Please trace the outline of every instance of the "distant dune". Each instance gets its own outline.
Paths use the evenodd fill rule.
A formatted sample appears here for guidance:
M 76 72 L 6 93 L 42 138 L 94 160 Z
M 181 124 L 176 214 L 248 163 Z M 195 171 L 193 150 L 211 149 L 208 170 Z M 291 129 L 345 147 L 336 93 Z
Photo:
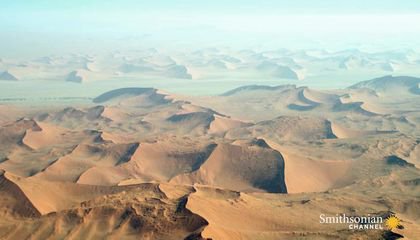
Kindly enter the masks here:
M 130 97 L 142 96 L 144 98 L 134 99 L 137 101 L 132 104 L 145 105 L 163 104 L 171 101 L 165 99 L 166 96 L 157 92 L 157 90 L 152 88 L 121 88 L 123 89 L 118 89 L 110 91 L 99 96 L 93 99 L 93 103 L 102 103 L 110 101 L 116 101 L 126 99 Z
M 192 75 L 188 72 L 188 70 L 185 66 L 181 65 L 174 65 L 169 67 L 168 67 L 165 72 L 165 75 L 170 78 L 175 78 L 188 79 L 192 79 Z
M 338 79 L 344 76 L 349 79 L 370 78 L 374 75 L 403 74 L 418 76 L 419 72 L 420 54 L 413 50 L 366 52 L 359 49 L 350 49 L 338 51 L 328 51 L 324 49 L 287 49 L 253 50 L 248 49 L 236 50 L 221 47 L 210 49 L 206 48 L 190 50 L 170 49 L 164 48 L 151 50 L 147 48 L 140 48 L 133 51 L 123 50 L 116 52 L 111 51 L 94 54 L 70 54 L 54 56 L 41 56 L 34 59 L 27 59 L 23 61 L 11 58 L 2 58 L 0 69 L 7 70 L 18 79 L 39 80 L 62 80 L 80 83 L 93 81 L 134 79 L 167 79 L 222 80 L 228 78 L 242 79 L 254 84 L 259 80 L 307 80 L 322 83 L 329 78 L 336 79 L 334 85 L 345 86 L 345 82 Z
M 386 76 L 374 79 L 361 82 L 356 84 L 349 87 L 351 89 L 364 88 L 368 88 L 380 92 L 384 92 L 395 93 L 398 91 L 407 91 L 410 93 L 420 95 L 420 91 L 419 86 L 420 82 L 420 78 L 401 76 L 396 77 L 390 76 Z
M 145 66 L 138 64 L 124 63 L 119 67 L 119 71 L 123 72 L 124 73 L 129 73 L 138 72 L 142 73 L 147 72 L 152 72 L 156 70 L 152 68 L 154 67 L 149 66 Z
M 86 75 L 80 70 L 76 71 L 73 71 L 68 74 L 66 78 L 66 81 L 71 82 L 81 83 L 87 80 Z
M 269 75 L 273 77 L 279 78 L 294 79 L 299 79 L 297 74 L 290 68 L 286 66 L 282 66 L 274 63 L 265 61 L 260 64 L 256 67 L 257 70 Z
M 7 71 L 0 73 L 0 81 L 17 81 L 18 79 L 13 75 Z
M 247 86 L 243 86 L 226 92 L 220 95 L 223 96 L 228 96 L 236 94 L 241 93 L 252 91 L 265 90 L 272 91 L 286 89 L 290 88 L 294 88 L 297 86 L 293 85 L 282 85 L 271 87 L 272 86 L 256 85 L 251 85 Z

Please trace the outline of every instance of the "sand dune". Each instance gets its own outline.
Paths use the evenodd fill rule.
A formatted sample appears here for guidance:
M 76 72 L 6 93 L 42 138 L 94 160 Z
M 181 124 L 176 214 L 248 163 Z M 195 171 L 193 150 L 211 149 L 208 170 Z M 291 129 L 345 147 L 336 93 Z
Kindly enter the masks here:
M 87 170 L 82 174 L 78 180 L 79 183 L 103 185 L 123 185 L 134 182 L 165 182 L 176 176 L 187 172 L 191 172 L 197 170 L 209 156 L 215 147 L 213 144 L 204 144 L 197 142 L 189 142 L 189 145 L 176 144 L 176 139 L 172 140 L 168 140 L 152 143 L 142 143 L 133 154 L 129 162 L 116 166 L 107 166 L 102 164 Z
M 75 147 L 71 153 L 60 158 L 41 172 L 35 175 L 34 178 L 38 178 L 55 181 L 65 181 L 76 182 L 82 173 L 92 167 L 97 165 L 104 166 L 115 166 L 129 161 L 139 145 L 138 143 L 126 144 L 116 144 L 108 143 L 108 144 L 96 146 L 89 144 L 80 144 Z
M 173 141 L 164 141 L 150 144 L 142 144 L 138 152 L 134 157 L 134 161 L 139 165 L 143 172 L 152 175 L 157 180 L 163 181 L 171 179 L 173 177 L 182 173 L 189 172 L 197 170 L 214 150 L 214 144 L 204 144 L 197 142 L 190 141 L 189 144 L 175 146 Z
M 324 104 L 333 104 L 333 103 L 338 101 L 340 97 L 335 94 L 326 93 L 319 91 L 313 90 L 308 88 L 304 88 L 302 91 L 302 96 L 309 101 L 313 103 Z
M 13 75 L 7 71 L 0 73 L 0 81 L 17 81 L 18 79 Z
M 147 184 L 119 187 L 100 187 L 67 183 L 55 188 L 47 182 L 30 182 L 8 174 L 9 182 L 16 182 L 15 186 L 20 186 L 31 201 L 50 199 L 50 205 L 36 204 L 45 214 L 52 210 L 58 211 L 42 216 L 25 220 L 32 222 L 26 228 L 19 224 L 19 220 L 3 215 L 1 222 L 2 227 L 1 238 L 27 237 L 30 233 L 34 239 L 61 238 L 69 231 L 72 238 L 103 238 L 105 233 L 109 237 L 129 239 L 154 237 L 168 239 L 184 239 L 188 237 L 202 237 L 216 239 L 273 239 L 286 238 L 291 239 L 337 237 L 363 237 L 377 238 L 381 236 L 381 231 L 358 232 L 346 230 L 346 226 L 309 224 L 319 220 L 319 212 L 322 211 L 326 214 L 333 214 L 337 212 L 344 212 L 350 215 L 352 206 L 357 206 L 359 214 L 375 213 L 382 214 L 390 214 L 383 211 L 381 207 L 375 205 L 375 196 L 370 197 L 363 193 L 370 184 L 378 185 L 383 191 L 391 187 L 389 182 L 399 179 L 409 182 L 414 175 L 394 176 L 390 179 L 375 179 L 352 189 L 345 189 L 320 195 L 310 194 L 299 194 L 285 195 L 253 193 L 249 194 L 202 186 L 189 187 L 164 184 Z M 405 229 L 401 232 L 409 239 L 415 239 L 419 224 L 408 215 L 393 202 L 391 210 L 397 212 L 398 216 L 403 217 Z M 394 188 L 398 195 L 410 189 L 409 185 Z M 6 227 L 13 225 L 20 231 L 14 231 Z M 353 191 L 353 196 L 342 194 L 347 191 Z M 2 179 L 1 190 L 7 185 Z M 72 196 L 71 200 L 62 196 Z M 300 213 L 305 212 L 305 219 Z M 18 202 L 20 207 L 24 203 Z
M 239 120 L 237 120 L 217 115 L 214 115 L 214 119 L 211 123 L 209 127 L 208 133 L 211 134 L 222 134 L 232 129 L 237 128 L 248 126 L 250 125 L 250 123 L 246 123 Z
M 283 158 L 280 153 L 270 148 L 266 148 L 258 146 L 243 146 L 223 144 L 217 146 L 206 161 L 194 172 L 190 174 L 186 174 L 175 177 L 170 181 L 173 183 L 192 184 L 196 183 L 217 186 L 229 189 L 247 191 L 254 191 L 259 189 L 264 191 L 271 192 L 283 193 L 287 192 L 286 186 L 284 182 L 284 165 Z
M 132 139 L 128 136 L 115 133 L 111 133 L 103 131 L 100 133 L 100 137 L 103 141 L 107 141 L 119 144 L 120 143 L 128 143 L 132 142 Z
M 166 119 L 167 122 L 175 125 L 176 126 L 182 126 L 179 128 L 179 132 L 191 132 L 195 131 L 206 132 L 210 127 L 210 126 L 215 119 L 215 115 L 211 113 L 207 112 L 193 112 L 191 113 L 175 114 Z
M 192 75 L 188 72 L 188 70 L 185 66 L 181 65 L 175 65 L 168 67 L 165 71 L 165 75 L 170 78 L 191 79 L 192 79 Z
M 347 106 L 354 105 L 352 106 L 359 105 L 360 109 L 356 110 L 357 106 L 353 109 L 359 112 L 359 113 L 371 115 L 378 114 L 376 115 L 385 114 L 389 114 L 393 112 L 393 111 L 377 104 L 378 102 L 376 98 L 378 97 L 374 91 L 370 92 L 368 89 L 366 93 L 363 91 L 367 89 L 358 89 L 358 91 L 343 95 L 340 98 L 336 105 L 336 107 L 345 105 Z
M 65 122 L 69 120 L 76 120 L 80 121 L 83 119 L 90 121 L 95 120 L 101 118 L 101 116 L 104 110 L 104 106 L 97 106 L 83 110 L 78 109 L 71 107 L 67 107 L 60 111 L 56 112 L 53 114 L 43 114 L 38 116 L 38 119 L 42 121 L 53 121 L 59 123 Z
M 36 124 L 40 127 L 34 130 L 33 128 L 26 130 L 24 137 L 22 140 L 22 143 L 29 147 L 33 149 L 38 149 L 46 146 L 50 146 L 57 143 L 61 141 L 63 139 L 61 139 L 64 134 L 65 130 L 59 127 L 45 123 L 38 123 Z
M 201 187 L 197 187 L 197 192 L 191 195 L 187 204 L 187 208 L 196 213 L 206 218 L 210 224 L 204 228 L 203 237 L 215 239 L 279 239 L 287 237 L 287 231 L 291 231 L 290 227 L 293 223 L 288 223 L 284 220 L 285 212 L 280 211 L 280 207 L 270 207 L 269 211 L 264 205 L 269 203 L 257 197 L 250 196 L 246 194 L 218 189 Z
M 248 136 L 261 137 L 266 137 L 278 140 L 282 139 L 287 140 L 304 140 L 306 141 L 320 139 L 336 138 L 332 131 L 330 122 L 321 118 L 301 117 L 290 117 L 282 116 L 272 120 L 264 121 L 258 123 L 252 126 L 233 129 L 227 132 L 226 137 L 231 139 L 244 138 Z
M 32 120 L 27 120 L 23 119 L 5 128 L 0 129 L 2 140 L 0 155 L 1 159 L 0 164 L 0 168 L 22 176 L 31 176 L 43 170 L 57 160 L 57 159 L 70 153 L 76 144 L 84 141 L 89 142 L 95 142 L 98 136 L 87 132 L 72 132 L 50 124 L 38 123 Z M 42 130 L 40 126 L 44 127 Z
M 307 93 L 309 90 L 306 88 L 300 88 L 297 93 L 296 100 L 291 103 L 287 105 L 287 108 L 292 110 L 299 111 L 308 111 L 313 110 L 317 107 L 324 103 L 324 102 L 316 97 L 312 97 L 310 93 Z M 309 98 L 307 95 L 309 94 Z
M 14 210 L 13 206 L 19 206 L 10 216 L 2 212 L 1 229 L 0 237 L 4 239 L 12 239 L 30 237 L 37 239 L 72 237 L 77 238 L 100 238 L 109 237 L 121 239 L 136 239 L 140 237 L 146 239 L 157 237 L 164 239 L 181 239 L 199 237 L 203 226 L 207 225 L 207 221 L 185 208 L 185 202 L 176 198 L 168 199 L 164 193 L 160 191 L 159 185 L 146 184 L 133 186 L 103 187 L 65 183 L 55 183 L 40 181 L 30 181 L 7 174 L 1 174 L 0 181 L 0 191 L 4 193 L 1 206 L 9 206 L 7 210 Z M 32 223 L 26 226 L 20 225 L 20 218 L 15 218 L 16 214 L 20 217 L 26 217 L 24 221 Z M 9 227 L 15 225 L 13 229 Z
M 141 49 L 132 51 L 124 50 L 116 52 L 111 51 L 94 54 L 70 54 L 59 56 L 47 56 L 30 59 L 20 60 L 6 57 L 0 64 L 0 68 L 9 71 L 19 79 L 34 79 L 38 80 L 47 79 L 80 83 L 93 81 L 124 80 L 128 78 L 145 79 L 164 79 L 170 81 L 177 78 L 185 80 L 194 79 L 206 79 L 221 80 L 227 77 L 239 78 L 255 83 L 255 79 L 268 78 L 278 80 L 286 80 L 308 79 L 312 81 L 317 81 L 321 78 L 327 78 L 336 79 L 345 76 L 349 78 L 370 78 L 374 75 L 386 75 L 390 73 L 418 75 L 419 53 L 402 51 L 397 53 L 394 51 L 370 52 L 347 50 L 334 52 L 323 49 L 297 50 L 236 50 L 224 48 L 216 48 L 212 50 L 202 49 L 188 51 L 182 50 L 156 49 L 152 51 L 148 49 Z
M 281 195 L 256 193 L 251 194 L 228 191 L 221 189 L 196 186 L 196 192 L 190 195 L 187 208 L 205 218 L 208 222 L 202 233 L 203 237 L 215 239 L 318 239 L 362 238 L 373 239 L 384 237 L 384 231 L 352 231 L 344 224 L 327 224 L 328 226 L 313 223 L 319 221 L 319 211 L 328 215 L 337 212 L 342 212 L 352 215 L 349 206 L 357 206 L 358 214 L 365 212 L 375 213 L 385 217 L 391 214 L 375 206 L 375 200 L 366 196 L 362 191 L 357 191 L 355 187 L 337 192 L 320 195 L 306 194 Z M 393 230 L 402 234 L 409 239 L 414 239 L 418 231 L 418 222 L 408 217 L 405 230 Z M 399 216 L 407 217 L 402 211 L 394 209 Z M 341 195 L 346 191 L 353 191 L 351 197 L 345 194 Z
M 126 63 L 122 63 L 124 64 L 120 65 L 119 70 L 120 71 L 124 73 L 129 73 L 138 72 L 142 73 L 147 72 L 152 72 L 156 71 L 152 66 L 144 62 L 145 63 L 140 64 Z
M 406 93 L 410 93 L 418 95 L 420 92 L 419 88 L 420 80 L 419 78 L 404 76 L 392 77 L 394 76 L 386 76 L 374 79 L 358 83 L 349 87 L 349 88 L 353 89 L 358 88 L 367 88 L 372 89 L 379 92 L 390 93 L 394 93 L 400 91 L 405 91 Z
M 390 134 L 400 132 L 406 134 L 414 133 L 417 131 L 414 123 L 410 121 L 403 117 L 397 117 L 388 115 L 382 116 L 384 115 L 376 115 L 374 116 L 361 116 L 357 117 L 351 116 L 344 117 L 340 119 L 340 125 L 350 129 L 356 130 L 362 130 L 367 132 L 370 134 L 375 132 L 379 134 L 388 133 Z M 337 120 L 334 121 L 337 122 Z M 357 121 L 357 123 L 354 122 Z
M 72 82 L 81 83 L 87 80 L 87 78 L 86 73 L 81 70 L 77 70 L 79 71 L 73 71 L 68 74 L 65 80 L 69 82 Z
M 42 215 L 78 206 L 78 204 L 86 200 L 106 193 L 110 194 L 122 190 L 93 186 L 76 185 L 68 183 L 56 183 L 45 181 L 41 181 L 33 179 L 25 179 L 6 173 L 6 175 L 22 192 L 33 205 L 36 210 Z
M 169 56 L 157 53 L 158 54 L 153 54 L 153 55 L 148 57 L 143 60 L 147 60 L 145 61 L 152 63 L 158 66 L 169 66 L 177 63 Z
M 145 93 L 154 92 L 155 90 L 151 88 L 122 88 L 124 89 L 119 89 L 110 91 L 103 94 L 93 99 L 93 102 L 98 103 L 100 103 L 112 100 L 117 98 L 124 97 L 128 97 L 140 95 Z
M 347 112 L 350 111 L 370 116 L 375 115 L 375 113 L 370 112 L 364 109 L 363 107 L 364 103 L 362 102 L 357 102 L 343 103 L 341 102 L 335 105 L 333 110 L 338 112 L 345 111 Z
M 272 62 L 264 61 L 255 68 L 259 71 L 265 72 L 263 73 L 267 74 L 271 75 L 270 76 L 278 78 L 295 79 L 299 79 L 297 73 L 293 71 L 293 70 L 286 66 L 282 66 Z
M 128 118 L 130 118 L 130 114 L 119 108 L 115 106 L 111 106 L 107 107 L 104 107 L 102 114 L 103 117 L 110 119 L 113 121 L 121 122 Z
M 27 130 L 34 131 L 42 131 L 42 129 L 35 120 L 31 119 L 23 118 L 11 123 L 9 123 L 4 126 L 3 125 L 0 129 L 0 137 L 2 144 L 2 145 L 9 146 L 13 144 L 17 144 L 21 145 L 24 138 Z
M 129 106 L 140 106 L 147 107 L 161 104 L 165 104 L 170 102 L 170 100 L 167 100 L 165 95 L 158 93 L 156 89 L 148 88 L 123 88 L 121 89 L 117 89 L 103 94 L 93 99 L 93 103 L 101 103 L 113 101 L 113 102 L 117 101 L 124 105 Z
M 300 153 L 296 150 L 281 146 L 281 145 L 273 141 L 266 139 L 267 144 L 271 147 L 281 152 L 283 156 L 285 164 L 285 180 L 289 193 L 316 192 L 325 191 L 332 188 L 337 187 L 337 185 L 343 184 L 344 180 L 351 170 L 352 161 L 350 160 L 345 161 L 341 160 L 337 160 L 332 157 L 332 159 L 316 160 L 310 156 L 306 156 Z
M 369 135 L 370 132 L 366 131 L 354 130 L 343 127 L 338 124 L 334 123 L 331 123 L 331 126 L 333 134 L 339 138 L 352 138 L 363 137 Z
M 32 203 L 27 197 L 23 191 L 12 181 L 9 178 L 11 175 L 0 169 L 0 192 L 2 197 L 0 203 L 0 208 L 2 211 L 2 215 L 6 214 L 16 215 L 20 217 L 37 217 L 42 214 L 36 209 Z
M 355 98 L 350 97 L 342 92 L 338 91 L 325 92 L 313 90 L 305 87 L 297 87 L 289 85 L 272 87 L 262 86 L 247 86 L 238 88 L 225 93 L 222 98 L 210 99 L 197 98 L 190 100 L 195 104 L 200 104 L 220 112 L 228 113 L 235 118 L 260 121 L 272 119 L 281 115 L 299 115 L 303 111 L 309 115 L 334 118 L 338 115 L 355 114 L 370 116 L 383 113 L 388 113 L 389 111 L 378 103 L 378 99 L 371 96 L 364 95 L 354 91 Z M 360 90 L 362 93 L 366 90 Z
M 261 86 L 255 86 L 246 86 L 231 90 L 222 95 L 223 96 L 229 97 L 231 102 L 250 103 L 251 106 L 258 102 L 262 109 L 273 108 L 276 112 L 281 111 L 293 110 L 294 111 L 311 111 L 322 105 L 320 102 L 313 101 L 305 96 L 306 87 L 297 87 L 294 85 L 280 85 L 275 87 Z M 223 111 L 231 112 L 231 109 L 227 109 Z M 224 107 L 229 107 L 229 104 Z M 282 113 L 278 113 L 279 116 Z
M 352 55 L 344 59 L 339 63 L 339 67 L 344 69 L 349 70 L 360 68 L 372 67 L 373 63 L 372 65 L 368 60 L 359 56 Z M 385 69 L 388 70 L 390 69 Z
M 100 105 L 87 108 L 82 108 L 68 107 L 61 109 L 55 110 L 47 113 L 43 112 L 36 115 L 35 119 L 40 122 L 52 124 L 57 125 L 64 128 L 72 129 L 84 127 L 88 129 L 96 127 L 95 128 L 99 125 L 108 125 L 112 120 L 103 115 L 106 108 L 103 106 Z
M 246 93 L 250 91 L 256 91 L 260 90 L 267 91 L 284 90 L 293 88 L 297 88 L 296 87 L 295 85 L 281 85 L 273 87 L 269 86 L 259 85 L 248 85 L 250 86 L 245 86 L 239 87 L 221 94 L 221 96 L 229 96 L 242 93 Z

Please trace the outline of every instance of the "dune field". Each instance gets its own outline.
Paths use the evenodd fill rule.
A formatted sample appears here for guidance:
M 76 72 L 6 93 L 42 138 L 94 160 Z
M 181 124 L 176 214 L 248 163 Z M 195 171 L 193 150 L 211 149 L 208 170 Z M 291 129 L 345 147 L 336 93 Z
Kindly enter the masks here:
M 45 0 L 0 1 L 0 240 L 321 240 L 420 240 L 420 0 L 354 0 L 350 1 L 272 0 L 263 1 L 251 0 L 168 0 L 146 1 L 124 0 L 77 0 L 67 1 Z
M 73 106 L 68 103 L 41 105 L 4 100 L 0 106 L 0 192 L 0 239 L 399 239 L 417 239 L 420 234 L 420 111 L 419 78 L 399 76 L 386 76 L 357 83 L 346 88 L 322 90 L 288 84 L 275 86 L 251 85 L 240 87 L 218 95 L 204 96 L 168 93 L 154 88 L 138 87 L 117 88 L 91 97 Z M 372 215 L 386 217 L 394 214 L 401 219 L 401 229 L 349 230 L 347 224 L 320 224 L 320 214 L 357 216 Z M 81 82 L 77 74 L 72 74 L 66 80 Z M 14 81 L 10 74 L 1 75 Z

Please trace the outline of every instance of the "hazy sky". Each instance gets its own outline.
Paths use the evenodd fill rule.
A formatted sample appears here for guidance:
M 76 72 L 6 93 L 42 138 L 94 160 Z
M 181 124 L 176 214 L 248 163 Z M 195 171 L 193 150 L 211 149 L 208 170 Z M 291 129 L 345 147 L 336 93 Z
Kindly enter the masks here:
M 203 46 L 259 47 L 274 48 L 288 47 L 295 48 L 313 47 L 344 48 L 362 47 L 367 48 L 403 48 L 420 46 L 420 0 L 354 0 L 350 1 L 328 0 L 301 0 L 287 1 L 275 0 L 263 1 L 239 0 L 235 1 L 163 0 L 145 1 L 123 0 L 74 0 L 70 1 L 48 0 L 0 0 L 0 51 L 3 55 L 33 53 L 38 54 L 65 51 L 86 51 L 112 48 L 117 49 L 142 46 L 199 48 Z

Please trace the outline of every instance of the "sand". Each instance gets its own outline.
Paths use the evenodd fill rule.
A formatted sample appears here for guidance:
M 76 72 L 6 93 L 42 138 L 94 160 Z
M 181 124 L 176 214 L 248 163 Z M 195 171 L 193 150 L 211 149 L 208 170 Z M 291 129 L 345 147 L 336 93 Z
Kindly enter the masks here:
M 365 82 L 347 89 L 323 90 L 287 85 L 274 87 L 264 86 L 247 86 L 232 90 L 220 96 L 182 96 L 151 88 L 127 88 L 115 89 L 92 98 L 90 103 L 71 106 L 42 106 L 38 108 L 0 104 L 0 141 L 0 239 L 223 239 L 379 239 L 400 234 L 406 239 L 415 239 L 420 234 L 419 141 L 420 131 L 419 96 L 413 92 L 412 79 L 393 77 Z M 319 224 L 319 216 L 321 214 L 341 214 L 387 216 L 393 212 L 401 219 L 404 229 L 351 231 L 343 224 Z M 178 60 L 162 56 L 146 60 L 156 69 L 167 70 Z M 383 80 L 385 86 L 398 87 L 399 99 L 380 87 Z M 190 72 L 181 67 L 175 73 L 183 77 Z M 229 60 L 222 60 L 226 67 Z

